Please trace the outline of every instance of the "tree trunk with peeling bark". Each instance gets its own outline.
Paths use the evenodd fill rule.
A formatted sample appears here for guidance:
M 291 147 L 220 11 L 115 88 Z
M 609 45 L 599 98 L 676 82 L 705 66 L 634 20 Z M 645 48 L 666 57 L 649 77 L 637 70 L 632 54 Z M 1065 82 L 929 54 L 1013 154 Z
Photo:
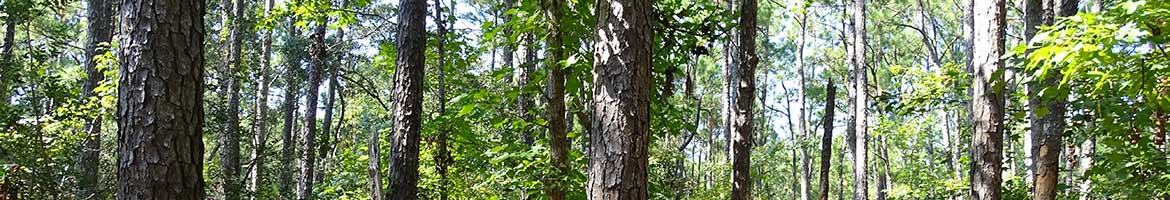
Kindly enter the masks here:
M 1000 58 L 1004 53 L 1006 13 L 1004 0 L 981 0 L 973 2 L 973 50 L 974 82 L 972 86 L 972 110 L 974 125 L 971 148 L 972 156 L 972 198 L 979 200 L 997 200 L 1001 198 L 1001 186 L 1002 180 L 1001 173 L 1003 149 L 1004 102 L 1003 77 L 995 74 L 1001 74 L 1004 69 L 1004 62 Z
M 757 22 L 758 4 L 757 0 L 743 0 L 738 7 L 741 14 L 738 20 L 740 27 L 735 61 L 737 65 L 736 88 L 738 95 L 735 100 L 732 130 L 733 137 L 732 148 L 732 174 L 733 179 L 732 194 L 732 200 L 752 200 L 751 155 L 751 150 L 753 145 L 754 115 L 754 103 L 756 92 L 756 67 L 759 61 L 756 51 Z

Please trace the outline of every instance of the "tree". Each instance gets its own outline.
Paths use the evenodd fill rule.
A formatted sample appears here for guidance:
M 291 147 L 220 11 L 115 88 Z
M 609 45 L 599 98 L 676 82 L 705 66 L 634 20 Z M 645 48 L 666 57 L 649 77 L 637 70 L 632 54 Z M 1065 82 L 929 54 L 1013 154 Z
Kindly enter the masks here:
M 395 115 L 393 137 L 394 150 L 391 158 L 390 181 L 391 194 L 388 199 L 403 200 L 412 200 L 417 198 L 418 169 L 422 106 L 425 54 L 425 24 L 426 2 L 422 0 L 400 0 L 399 7 L 398 28 L 399 32 L 396 38 L 398 50 L 396 71 L 393 92 L 394 99 L 393 103 Z
M 144 0 L 123 0 L 121 6 L 120 16 L 122 22 L 120 44 L 125 47 L 119 53 L 120 73 L 118 95 L 118 122 L 117 199 L 204 199 L 202 126 L 203 128 L 203 83 L 204 63 L 203 54 L 205 5 L 202 1 Z
M 294 127 L 296 126 L 296 114 L 299 89 L 295 71 L 301 67 L 301 59 L 298 54 L 292 52 L 292 50 L 286 50 L 285 55 L 286 63 L 283 76 L 285 84 L 283 106 L 282 151 L 281 149 L 282 161 L 282 168 L 280 176 L 280 186 L 282 199 L 293 199 L 295 194 L 294 171 L 289 169 L 294 168 L 296 150 L 295 143 Z M 294 25 L 298 17 L 290 16 L 288 24 L 288 35 L 285 41 L 290 43 L 296 41 L 300 34 L 300 30 Z
M 594 43 L 593 93 L 592 134 L 590 138 L 588 177 L 586 185 L 586 196 L 590 199 L 648 199 L 648 159 L 649 127 L 650 85 L 652 61 L 652 50 L 651 40 L 653 36 L 651 25 L 652 3 L 647 0 L 602 0 L 597 3 L 596 43 Z
M 973 6 L 974 19 L 973 32 L 973 63 L 974 69 L 973 77 L 975 81 L 972 86 L 972 110 L 974 125 L 971 148 L 973 174 L 971 179 L 972 183 L 972 199 L 987 200 L 997 200 L 1001 198 L 1001 174 L 1003 147 L 1004 102 L 1003 86 L 1003 73 L 1004 63 L 1000 57 L 1004 54 L 1005 24 L 1005 0 L 992 0 L 990 1 L 974 1 Z
M 317 156 L 315 152 L 316 148 L 316 124 L 317 122 L 316 115 L 319 91 L 320 84 L 322 80 L 322 74 L 325 69 L 325 59 L 326 49 L 324 40 L 328 21 L 327 17 L 322 16 L 316 19 L 316 27 L 312 36 L 311 35 L 312 44 L 309 51 L 311 60 L 307 81 L 305 108 L 301 141 L 302 158 L 299 169 L 300 173 L 297 184 L 296 199 L 301 200 L 313 198 L 313 182 Z M 323 8 L 329 8 L 328 3 L 324 3 Z
M 268 114 L 269 77 L 272 53 L 272 36 L 273 28 L 263 28 L 262 42 L 262 56 L 258 77 L 256 89 L 255 115 L 254 120 L 255 126 L 253 142 L 252 161 L 252 168 L 248 185 L 248 191 L 252 194 L 251 198 L 256 199 L 264 181 L 263 177 L 266 163 L 265 152 L 267 149 L 267 144 L 269 127 L 267 118 Z M 265 5 L 264 18 L 271 17 L 271 11 L 274 6 L 274 0 L 268 0 Z
M 739 30 L 738 50 L 736 59 L 738 63 L 736 76 L 738 95 L 734 107 L 734 115 L 732 129 L 734 135 L 732 165 L 733 180 L 732 199 L 737 200 L 752 200 L 751 157 L 751 150 L 753 145 L 754 115 L 754 103 L 756 92 L 756 67 L 759 61 L 756 51 L 757 22 L 758 4 L 756 0 L 743 0 L 738 10 L 741 14 L 738 22 L 740 26 Z
M 88 40 L 85 47 L 85 57 L 84 66 L 87 74 L 82 90 L 82 100 L 95 96 L 94 91 L 105 78 L 103 70 L 98 69 L 97 56 L 105 54 L 109 51 L 108 46 L 102 47 L 103 43 L 108 43 L 112 40 L 114 29 L 114 16 L 113 3 L 106 0 L 88 0 L 88 6 L 87 19 L 90 25 L 87 30 Z M 102 114 L 90 118 L 85 127 L 86 136 L 80 148 L 77 161 L 78 172 L 77 177 L 76 199 L 88 199 L 101 197 L 99 169 L 101 161 L 100 153 L 102 137 L 101 133 L 102 125 Z
M 447 61 L 446 42 L 448 32 L 446 25 L 447 21 L 443 14 L 442 0 L 435 0 L 434 7 L 434 20 L 438 29 L 436 35 L 438 42 L 437 48 L 438 62 L 438 85 L 439 107 L 437 112 L 440 117 L 446 114 L 447 90 L 446 79 L 445 75 L 447 67 L 446 62 Z M 449 183 L 447 178 L 449 166 L 452 162 L 449 148 L 448 133 L 447 127 L 450 124 L 445 124 L 441 126 L 436 143 L 438 153 L 433 156 L 436 164 L 436 171 L 438 171 L 440 177 L 439 184 L 440 200 L 447 200 L 449 191 L 446 189 Z
M 548 135 L 551 149 L 550 154 L 553 166 L 557 171 L 549 185 L 551 189 L 547 192 L 550 200 L 565 200 L 565 191 L 561 180 L 570 174 L 568 162 L 568 149 L 570 145 L 567 139 L 565 97 L 565 76 L 564 67 L 560 65 L 564 57 L 561 23 L 564 16 L 564 0 L 543 0 L 542 5 L 548 24 L 549 34 L 546 38 L 546 58 L 545 66 L 548 70 L 548 77 L 547 81 L 549 90 L 546 112 L 548 127 Z
M 826 96 L 824 116 L 822 120 L 824 133 L 823 133 L 821 141 L 820 180 L 820 200 L 827 200 L 829 193 L 829 172 L 831 163 L 830 161 L 832 153 L 832 135 L 833 125 L 836 103 L 836 87 L 834 84 L 832 79 L 830 79 L 826 85 Z
M 229 9 L 230 14 L 224 18 L 229 26 L 228 46 L 229 56 L 224 65 L 228 69 L 226 75 L 227 83 L 227 116 L 225 128 L 219 135 L 221 173 L 223 177 L 221 187 L 223 199 L 240 199 L 241 192 L 240 161 L 240 138 L 239 134 L 240 126 L 240 81 L 237 77 L 241 70 L 241 50 L 242 40 L 241 23 L 245 9 L 244 0 L 232 0 Z
M 854 174 L 853 178 L 854 184 L 854 200 L 863 200 L 868 199 L 867 175 L 867 168 L 868 120 L 867 109 L 868 103 L 868 87 L 866 61 L 866 0 L 854 0 L 852 7 L 853 9 L 853 30 L 851 50 L 852 59 L 852 72 L 854 76 L 853 85 L 855 94 L 853 108 L 853 113 L 856 118 L 853 125 L 856 134 L 853 138 L 853 163 Z
M 1062 139 L 1065 126 L 1066 100 L 1068 96 L 1061 87 L 1051 87 L 1059 85 L 1063 75 L 1059 68 L 1048 68 L 1047 75 L 1042 79 L 1029 83 L 1028 105 L 1030 109 L 1029 117 L 1031 121 L 1030 136 L 1030 155 L 1037 157 L 1029 163 L 1035 170 L 1035 174 L 1027 174 L 1034 177 L 1034 190 L 1036 199 L 1055 199 L 1057 194 L 1056 187 L 1060 169 L 1059 165 L 1061 150 L 1064 146 Z M 1057 17 L 1067 17 L 1076 13 L 1077 0 L 1051 0 L 1047 2 L 1036 0 L 1027 0 L 1025 6 L 1025 35 L 1029 40 L 1034 37 L 1040 26 L 1050 26 L 1055 24 Z M 1041 96 L 1041 91 L 1048 93 L 1054 93 L 1057 95 L 1045 94 L 1053 98 L 1047 99 Z

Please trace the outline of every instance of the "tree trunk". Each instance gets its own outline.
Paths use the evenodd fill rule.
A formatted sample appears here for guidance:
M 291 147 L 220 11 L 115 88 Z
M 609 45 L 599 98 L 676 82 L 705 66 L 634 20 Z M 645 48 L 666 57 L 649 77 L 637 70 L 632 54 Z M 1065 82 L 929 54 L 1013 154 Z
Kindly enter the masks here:
M 853 51 L 851 52 L 853 64 L 854 83 L 853 85 L 855 94 L 853 107 L 855 119 L 854 126 L 855 134 L 853 143 L 854 167 L 854 200 L 863 200 L 868 199 L 866 172 L 867 156 L 868 122 L 867 110 L 868 100 L 866 62 L 865 58 L 866 52 L 865 48 L 866 40 L 866 0 L 855 0 L 852 6 L 854 8 L 853 19 L 853 25 L 854 33 L 851 47 Z
M 298 83 L 295 72 L 300 68 L 301 60 L 296 53 L 286 52 L 286 62 L 284 77 L 285 81 L 283 111 L 282 146 L 282 168 L 280 176 L 280 189 L 281 199 L 294 199 L 294 169 L 295 155 L 296 153 L 294 129 L 296 125 L 295 115 L 296 115 L 298 96 Z M 300 31 L 295 25 L 297 18 L 294 16 L 289 18 L 288 31 L 289 33 L 286 42 L 294 42 L 300 35 Z
M 557 170 L 549 183 L 548 198 L 554 200 L 565 200 L 565 189 L 561 181 L 569 175 L 568 154 L 569 142 L 567 138 L 565 102 L 565 76 L 564 67 L 559 64 L 564 58 L 561 24 L 561 20 L 564 16 L 564 0 L 543 0 L 542 6 L 546 17 L 549 23 L 547 29 L 549 34 L 546 38 L 546 59 L 545 66 L 548 70 L 548 99 L 546 113 L 550 146 L 550 155 L 553 167 Z
M 732 200 L 752 200 L 751 157 L 751 150 L 753 145 L 754 115 L 754 103 L 756 92 L 756 67 L 759 61 L 756 51 L 757 22 L 758 4 L 756 0 L 742 0 L 739 10 L 741 14 L 738 20 L 739 26 L 738 50 L 736 54 L 737 69 L 736 77 L 738 96 L 735 100 L 734 113 L 732 128 L 733 132 L 733 144 L 732 171 L 733 175 Z
M 203 163 L 204 148 L 202 137 L 203 117 L 204 63 L 203 54 L 205 5 L 202 1 L 144 0 L 123 0 L 121 6 L 121 32 L 120 43 L 125 46 L 119 51 L 120 73 L 118 95 L 117 198 L 126 200 L 141 199 L 204 199 L 206 195 L 204 190 Z
M 619 199 L 623 200 L 648 199 L 648 174 L 649 112 L 651 87 L 652 47 L 651 40 L 653 36 L 651 25 L 652 3 L 648 0 L 602 0 L 597 3 L 597 20 L 595 36 L 598 40 L 594 45 L 594 77 L 592 129 L 593 134 L 590 138 L 588 177 L 586 185 L 586 196 L 590 199 Z
M 808 128 L 807 105 L 805 99 L 807 98 L 806 89 L 807 88 L 806 81 L 804 53 L 806 41 L 807 19 L 807 11 L 801 11 L 798 20 L 800 30 L 799 37 L 797 41 L 797 50 L 796 65 L 797 75 L 799 79 L 799 87 L 797 87 L 797 92 L 799 96 L 797 100 L 799 107 L 798 111 L 799 121 L 798 144 L 800 151 L 800 169 L 801 173 L 800 182 L 800 200 L 808 200 L 810 197 L 810 184 L 812 178 L 810 165 L 810 161 L 808 147 L 808 142 L 810 137 Z
M 426 1 L 422 0 L 400 0 L 399 6 L 398 31 L 396 41 L 400 50 L 397 56 L 397 66 L 393 91 L 395 116 L 393 132 L 393 148 L 391 160 L 390 184 L 391 192 L 389 199 L 400 200 L 412 200 L 417 199 L 417 191 L 419 156 L 419 148 L 421 125 L 422 105 L 426 39 L 425 30 Z
M 441 116 L 446 113 L 447 92 L 445 79 L 446 63 L 447 54 L 445 49 L 447 34 L 446 19 L 442 13 L 442 9 L 441 0 L 435 0 L 434 19 L 437 26 L 437 36 L 438 43 L 437 47 L 438 63 L 438 90 L 439 106 L 437 115 Z M 440 200 L 447 200 L 449 192 L 447 188 L 449 184 L 447 178 L 449 164 L 453 163 L 450 156 L 447 125 L 440 125 L 436 147 L 438 152 L 434 157 L 437 172 L 439 173 L 440 178 L 438 186 L 439 188 L 438 194 Z
M 259 193 L 263 183 L 263 177 L 265 169 L 266 160 L 264 151 L 267 150 L 268 124 L 267 118 L 268 108 L 267 104 L 269 91 L 269 76 L 270 70 L 272 42 L 271 38 L 273 29 L 269 28 L 265 28 L 262 38 L 262 57 L 260 70 L 258 73 L 257 87 L 255 107 L 256 111 L 254 120 L 255 126 L 253 142 L 252 162 L 253 168 L 249 177 L 251 178 L 248 185 L 248 191 L 252 194 L 251 199 L 256 199 Z M 269 17 L 274 4 L 274 0 L 268 0 L 264 12 L 265 17 Z
M 1063 76 L 1059 68 L 1050 68 L 1043 79 L 1032 84 L 1029 91 L 1029 101 L 1031 125 L 1031 153 L 1036 157 L 1032 164 L 1035 168 L 1035 182 L 1034 189 L 1036 199 L 1052 200 L 1056 198 L 1057 194 L 1056 186 L 1059 179 L 1059 168 L 1060 150 L 1063 146 L 1062 136 L 1064 131 L 1067 94 L 1061 93 L 1059 88 L 1054 86 L 1058 86 Z M 1031 16 L 1027 17 L 1029 23 L 1025 30 L 1032 29 L 1031 34 L 1027 34 L 1029 39 L 1035 34 L 1035 30 L 1040 25 L 1054 25 L 1057 17 L 1065 17 L 1075 14 L 1078 1 L 1074 0 L 1048 0 L 1041 10 L 1043 11 L 1040 24 L 1035 23 Z M 1054 99 L 1040 99 L 1039 91 L 1047 87 L 1050 92 L 1058 92 Z M 1038 0 L 1028 0 L 1029 5 Z M 1029 12 L 1035 11 L 1032 7 L 1028 7 Z M 1039 111 L 1048 111 L 1043 114 Z
M 830 159 L 832 152 L 832 134 L 835 110 L 836 88 L 831 77 L 826 86 L 826 96 L 824 116 L 822 120 L 824 133 L 823 133 L 821 141 L 820 172 L 820 195 L 819 200 L 828 200 L 829 190 L 829 172 L 831 164 Z
M 89 98 L 95 96 L 94 90 L 105 78 L 103 70 L 99 70 L 95 58 L 108 52 L 108 46 L 102 47 L 101 44 L 111 42 L 114 29 L 114 16 L 113 3 L 106 0 L 87 0 L 89 8 L 87 18 L 90 24 L 87 30 L 87 41 L 85 49 L 85 68 L 87 76 L 82 89 L 82 102 L 87 102 Z M 101 132 L 104 113 L 99 113 L 87 121 L 84 129 L 86 136 L 80 148 L 77 161 L 78 172 L 77 177 L 76 199 L 97 199 L 102 197 L 101 192 L 99 169 L 101 161 L 100 153 L 102 137 Z
M 312 42 L 309 53 L 311 60 L 307 80 L 305 107 L 302 124 L 304 127 L 302 131 L 301 143 L 302 156 L 299 169 L 301 174 L 298 178 L 296 196 L 297 200 L 313 199 L 313 181 L 317 159 L 316 151 L 316 145 L 317 121 L 316 117 L 318 101 L 319 89 L 324 69 L 326 50 L 324 40 L 328 20 L 327 16 L 316 19 L 317 25 L 311 38 Z
M 972 155 L 972 167 L 975 171 L 972 176 L 972 198 L 979 200 L 997 200 L 1001 198 L 1001 173 L 1003 148 L 1004 100 L 1002 77 L 994 74 L 1001 73 L 1004 68 L 1004 64 L 1000 57 L 1004 53 L 1005 25 L 1005 0 L 989 0 L 987 1 L 974 1 L 973 50 L 973 62 L 975 69 L 973 77 L 975 81 L 972 87 L 973 103 L 974 129 L 971 149 Z
M 322 73 L 328 73 L 327 78 L 328 82 L 328 89 L 326 93 L 326 104 L 324 109 L 324 113 L 321 132 L 320 144 L 317 149 L 317 154 L 321 161 L 322 166 L 316 168 L 314 183 L 322 183 L 325 175 L 326 168 L 329 164 L 329 152 L 332 151 L 334 143 L 332 140 L 339 139 L 335 138 L 331 138 L 333 131 L 332 123 L 334 114 L 335 102 L 337 98 L 338 90 L 338 70 L 341 66 L 339 63 L 343 61 L 339 57 L 332 66 L 328 67 L 328 72 Z M 344 29 L 338 29 L 337 36 L 338 41 L 346 41 Z M 348 0 L 344 0 L 342 7 L 348 6 Z M 328 53 L 327 50 L 321 50 L 325 53 Z M 325 71 L 325 68 L 320 69 Z
M 227 84 L 227 117 L 224 131 L 219 134 L 220 156 L 220 167 L 222 178 L 221 188 L 223 199 L 240 199 L 241 195 L 240 158 L 240 115 L 240 81 L 237 77 L 241 70 L 241 50 L 242 40 L 241 23 L 245 6 L 243 0 L 232 0 L 230 8 L 230 17 L 226 17 L 229 28 L 229 55 L 225 65 L 227 72 L 225 76 Z

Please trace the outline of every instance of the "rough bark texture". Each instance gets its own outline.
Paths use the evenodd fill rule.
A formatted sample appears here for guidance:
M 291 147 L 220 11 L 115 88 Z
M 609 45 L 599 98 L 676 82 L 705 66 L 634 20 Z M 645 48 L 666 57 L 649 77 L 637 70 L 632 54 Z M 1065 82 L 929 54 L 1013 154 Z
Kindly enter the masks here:
M 269 76 L 271 70 L 272 28 L 265 28 L 262 37 L 262 57 L 256 83 L 256 94 L 254 124 L 254 128 L 253 147 L 251 155 L 252 163 L 252 169 L 249 175 L 250 179 L 248 183 L 247 190 L 251 194 L 250 199 L 258 199 L 257 195 L 262 187 L 264 178 L 266 161 L 265 151 L 267 150 L 268 131 L 269 127 L 267 119 L 268 114 Z M 274 0 L 267 0 L 265 6 L 264 17 L 268 17 L 274 5 Z
M 1050 68 L 1043 79 L 1033 83 L 1029 88 L 1029 106 L 1031 111 L 1028 115 L 1031 120 L 1030 154 L 1036 157 L 1030 164 L 1035 168 L 1035 174 L 1029 174 L 1035 177 L 1034 191 L 1035 199 L 1042 199 L 1047 200 L 1056 199 L 1060 168 L 1059 169 L 1060 152 L 1063 145 L 1062 137 L 1065 125 L 1066 95 L 1059 93 L 1051 99 L 1040 98 L 1040 91 L 1045 89 L 1049 92 L 1057 92 L 1059 83 L 1063 76 L 1059 68 Z M 1057 21 L 1056 17 L 1066 17 L 1075 14 L 1078 1 L 1074 0 L 1044 0 L 1042 6 L 1037 6 L 1041 10 L 1039 23 L 1035 23 L 1031 16 L 1027 17 L 1026 30 L 1032 29 L 1031 33 L 1026 33 L 1029 39 L 1035 34 L 1035 30 L 1041 25 L 1052 25 Z M 1027 7 L 1029 12 L 1034 11 L 1032 7 Z M 1026 3 L 1031 3 L 1038 0 L 1030 0 Z M 1041 113 L 1042 110 L 1047 112 Z
M 740 26 L 739 33 L 738 50 L 736 59 L 738 63 L 736 77 L 738 96 L 735 103 L 732 129 L 733 133 L 733 142 L 732 171 L 733 175 L 732 200 L 752 200 L 751 157 L 751 150 L 753 145 L 754 115 L 754 106 L 756 82 L 755 78 L 757 65 L 759 60 L 756 50 L 757 22 L 758 4 L 756 0 L 743 0 L 739 7 L 740 17 L 738 21 Z
M 102 48 L 101 44 L 111 42 L 114 29 L 114 17 L 113 2 L 106 0 L 87 0 L 89 8 L 87 15 L 89 25 L 87 31 L 88 39 L 86 43 L 84 64 L 87 76 L 83 85 L 81 98 L 84 100 L 94 96 L 94 90 L 105 78 L 103 71 L 98 69 L 95 58 L 108 52 L 108 46 Z M 81 145 L 77 160 L 78 172 L 77 176 L 76 199 L 93 199 L 102 197 L 101 192 L 99 169 L 101 161 L 100 155 L 101 143 L 102 117 L 106 114 L 99 114 L 87 121 L 85 127 L 86 138 Z
M 649 115 L 652 47 L 651 42 L 653 35 L 651 27 L 652 3 L 648 0 L 602 0 L 597 3 L 597 21 L 595 35 L 597 41 L 593 44 L 595 64 L 593 70 L 594 82 L 593 97 L 592 136 L 590 137 L 588 179 L 586 186 L 586 196 L 590 199 L 629 200 L 648 199 L 648 171 Z
M 867 113 L 868 99 L 866 64 L 866 52 L 865 48 L 866 38 L 866 0 L 855 0 L 852 6 L 854 11 L 853 16 L 853 38 L 851 48 L 852 48 L 854 84 L 853 85 L 855 94 L 853 108 L 855 119 L 853 126 L 855 130 L 855 135 L 853 139 L 854 171 L 854 200 L 863 200 L 868 199 L 867 163 L 868 117 Z
M 311 61 L 307 81 L 305 108 L 302 124 L 303 126 L 300 145 L 302 150 L 300 166 L 299 165 L 300 175 L 298 178 L 296 193 L 296 199 L 300 200 L 313 199 L 313 181 L 317 159 L 316 151 L 316 137 L 317 129 L 316 125 L 317 121 L 316 117 L 318 101 L 319 89 L 324 69 L 326 52 L 324 40 L 328 18 L 321 18 L 317 20 L 317 25 L 311 38 L 312 42 L 311 48 L 309 52 Z
M 549 71 L 547 82 L 548 86 L 548 97 L 546 113 L 550 146 L 550 155 L 552 159 L 552 165 L 559 171 L 549 182 L 548 198 L 554 200 L 565 200 L 565 190 L 562 180 L 569 175 L 568 154 L 569 142 L 567 138 L 565 98 L 565 76 L 564 68 L 559 64 L 564 58 L 561 25 L 561 21 L 564 15 L 564 0 L 543 0 L 542 4 L 546 18 L 549 22 L 547 29 L 549 34 L 546 38 L 547 49 L 545 50 L 546 56 L 545 66 Z
M 282 199 L 290 199 L 294 198 L 294 170 L 295 152 L 296 154 L 294 128 L 296 124 L 295 116 L 297 108 L 298 94 L 298 85 L 294 71 L 300 67 L 300 59 L 295 53 L 287 52 L 287 56 L 284 77 L 285 85 L 284 92 L 283 115 L 282 144 L 282 169 L 280 175 L 280 192 Z M 300 30 L 294 25 L 297 17 L 290 17 L 288 27 L 289 31 L 289 35 L 285 42 L 291 42 L 300 36 Z
M 393 102 L 395 118 L 393 132 L 393 142 L 390 174 L 391 193 L 388 199 L 401 200 L 412 200 L 417 199 L 417 192 L 419 156 L 419 147 L 421 124 L 425 53 L 425 24 L 426 2 L 422 0 L 400 0 L 399 7 L 398 28 L 399 32 L 396 39 L 399 48 L 393 93 L 394 97 Z
M 819 181 L 820 185 L 819 200 L 828 200 L 829 190 L 829 172 L 831 164 L 830 157 L 832 154 L 832 135 L 836 101 L 836 87 L 832 79 L 829 80 L 826 86 L 826 96 L 824 116 L 822 120 L 823 128 L 824 132 L 821 139 L 820 174 Z
M 222 177 L 220 185 L 223 199 L 240 199 L 241 192 L 240 161 L 240 105 L 240 82 L 238 77 L 241 66 L 241 54 L 242 36 L 240 23 L 245 7 L 243 0 L 231 0 L 230 17 L 226 17 L 229 27 L 229 54 L 225 66 L 227 70 L 225 76 L 227 83 L 227 100 L 225 129 L 219 135 L 218 140 L 220 147 L 220 173 Z
M 204 150 L 202 138 L 203 116 L 203 85 L 204 65 L 203 54 L 205 5 L 202 1 L 156 0 L 123 0 L 121 6 L 120 43 L 123 47 L 119 53 L 120 72 L 118 95 L 117 199 L 127 200 L 154 199 L 196 200 L 205 198 L 203 175 L 203 160 Z
M 1001 173 L 1003 149 L 1003 138 L 1004 100 L 1002 75 L 995 75 L 1002 72 L 1004 64 L 1000 57 L 1004 53 L 1005 25 L 1005 0 L 1000 0 L 974 1 L 973 47 L 974 81 L 972 88 L 973 96 L 972 109 L 974 128 L 971 150 L 972 154 L 972 198 L 979 200 L 997 200 L 1001 198 Z

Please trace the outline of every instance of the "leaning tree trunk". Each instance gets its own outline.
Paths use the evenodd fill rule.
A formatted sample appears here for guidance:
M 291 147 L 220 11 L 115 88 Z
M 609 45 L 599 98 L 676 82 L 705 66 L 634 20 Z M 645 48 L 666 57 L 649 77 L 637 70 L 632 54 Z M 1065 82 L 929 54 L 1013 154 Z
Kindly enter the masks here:
M 400 50 L 397 56 L 397 67 L 393 91 L 394 98 L 393 103 L 395 115 L 393 134 L 394 145 L 391 159 L 390 186 L 392 192 L 388 199 L 401 200 L 412 200 L 417 199 L 417 185 L 419 177 L 418 169 L 419 161 L 419 148 L 421 125 L 422 105 L 425 56 L 425 24 L 426 2 L 422 0 L 400 0 L 399 9 L 398 28 L 399 32 L 396 39 Z
M 117 198 L 126 200 L 145 199 L 156 199 L 197 200 L 205 198 L 203 170 L 204 147 L 202 138 L 203 118 L 204 63 L 203 54 L 205 5 L 202 1 L 154 0 L 123 0 L 120 8 L 121 30 L 120 44 L 124 46 L 119 53 L 120 73 L 118 95 Z
M 108 43 L 112 40 L 114 27 L 114 16 L 113 3 L 106 0 L 88 0 L 89 11 L 86 15 L 90 25 L 87 30 L 88 39 L 85 50 L 85 68 L 87 76 L 84 83 L 81 97 L 84 101 L 95 96 L 94 90 L 105 78 L 104 72 L 98 69 L 95 58 L 108 52 L 108 47 L 100 47 L 104 43 Z M 99 171 L 101 160 L 100 153 L 102 136 L 101 132 L 104 113 L 99 113 L 87 121 L 85 128 L 86 137 L 81 145 L 77 160 L 78 173 L 77 178 L 76 199 L 94 199 L 101 198 L 101 191 Z
M 252 154 L 252 168 L 248 185 L 248 192 L 252 194 L 250 199 L 256 199 L 263 184 L 266 161 L 265 151 L 267 150 L 268 126 L 267 116 L 268 112 L 269 76 L 270 70 L 272 42 L 271 38 L 273 29 L 269 28 L 265 28 L 262 38 L 262 58 L 258 75 L 256 95 L 254 125 L 255 125 Z M 274 4 L 274 0 L 268 0 L 264 12 L 265 17 L 269 17 Z
M 865 48 L 866 40 L 866 0 L 855 0 L 852 6 L 854 11 L 853 16 L 853 38 L 851 47 L 852 49 L 854 82 L 853 86 L 855 94 L 853 108 L 854 114 L 856 118 L 853 125 L 855 133 L 853 144 L 854 165 L 854 200 L 863 200 L 868 199 L 867 175 L 867 160 L 868 120 L 867 110 L 868 100 L 866 64 L 866 52 Z
M 546 38 L 546 58 L 545 67 L 549 69 L 548 82 L 548 96 L 547 109 L 548 134 L 551 151 L 552 165 L 557 169 L 556 174 L 549 183 L 548 198 L 554 200 L 565 200 L 565 190 L 561 181 L 569 176 L 568 155 L 569 142 L 567 138 L 565 99 L 565 76 L 564 67 L 559 64 L 564 58 L 561 28 L 561 22 L 563 15 L 564 0 L 545 0 L 542 4 L 546 18 L 549 22 L 548 28 L 549 34 Z
M 834 84 L 832 79 L 830 78 L 826 86 L 826 96 L 824 116 L 822 121 L 824 132 L 821 141 L 820 176 L 819 178 L 820 184 L 819 200 L 828 200 L 829 190 L 829 172 L 831 164 L 830 159 L 832 152 L 832 135 L 836 97 L 836 87 Z
M 651 27 L 652 3 L 648 0 L 602 0 L 597 2 L 598 14 L 595 36 L 598 40 L 594 45 L 594 76 L 592 128 L 593 133 L 590 139 L 588 177 L 586 185 L 586 196 L 590 199 L 648 199 L 648 174 L 649 112 L 651 87 L 652 47 L 651 42 L 653 35 Z
M 972 198 L 979 200 L 997 200 L 1001 198 L 1001 174 L 1003 147 L 1004 101 L 1002 77 L 994 75 L 1004 69 L 1004 64 L 1000 57 L 1004 54 L 1005 24 L 1005 0 L 981 0 L 973 2 L 974 16 L 973 34 L 974 40 L 973 56 L 974 75 L 972 112 L 975 123 L 971 148 L 972 156 Z
M 740 26 L 739 30 L 738 50 L 736 59 L 737 65 L 736 87 L 738 95 L 735 101 L 733 122 L 732 127 L 733 141 L 732 171 L 733 175 L 732 200 L 748 200 L 752 199 L 751 191 L 752 187 L 751 170 L 751 150 L 753 145 L 754 115 L 755 85 L 756 67 L 759 61 L 756 51 L 757 22 L 758 4 L 756 0 L 743 0 L 739 6 L 740 17 L 738 21 Z

